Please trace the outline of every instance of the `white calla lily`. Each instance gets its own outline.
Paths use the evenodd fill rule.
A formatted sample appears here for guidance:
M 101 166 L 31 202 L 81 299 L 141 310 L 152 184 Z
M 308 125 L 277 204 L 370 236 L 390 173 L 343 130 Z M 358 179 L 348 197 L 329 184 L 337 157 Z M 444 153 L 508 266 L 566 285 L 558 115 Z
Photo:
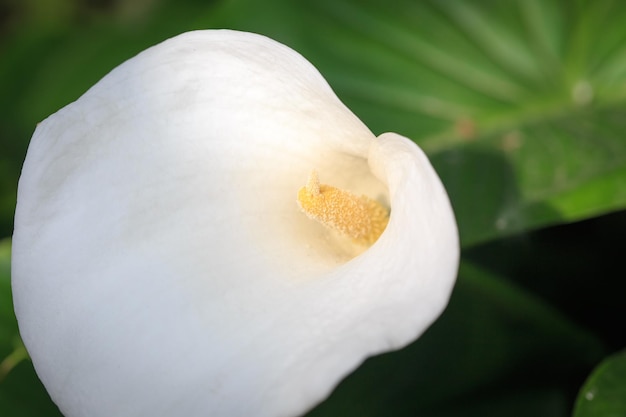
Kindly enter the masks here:
M 42 382 L 65 416 L 291 416 L 301 414 L 325 398 L 339 381 L 368 356 L 401 347 L 416 339 L 445 308 L 456 276 L 459 252 L 456 224 L 445 190 L 426 157 L 413 142 L 390 132 L 377 138 L 340 102 L 320 74 L 295 51 L 260 35 L 224 30 L 189 32 L 154 46 L 116 68 L 76 101 L 39 124 L 31 141 L 19 185 L 12 259 L 14 301 L 21 333 Z M 322 182 L 367 197 L 392 210 L 387 227 L 372 245 L 345 237 L 302 214 L 295 197 L 314 169 Z

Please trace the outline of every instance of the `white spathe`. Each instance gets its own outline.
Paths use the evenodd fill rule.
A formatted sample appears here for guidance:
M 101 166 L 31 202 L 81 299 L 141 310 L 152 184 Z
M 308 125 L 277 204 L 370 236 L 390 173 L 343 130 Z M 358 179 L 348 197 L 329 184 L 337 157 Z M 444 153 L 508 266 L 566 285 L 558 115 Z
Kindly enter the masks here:
M 76 101 L 39 123 L 31 142 L 20 180 L 13 241 L 12 282 L 20 330 L 38 374 L 55 402 L 67 417 L 249 416 L 272 417 L 300 415 L 325 398 L 340 380 L 370 355 L 405 346 L 422 334 L 444 309 L 455 281 L 459 255 L 457 228 L 447 195 L 429 161 L 414 143 L 391 132 L 377 137 L 341 103 L 316 69 L 295 51 L 260 35 L 224 30 L 189 32 L 154 46 L 116 68 Z M 295 194 L 315 168 L 322 182 L 377 199 L 392 208 L 388 228 L 374 245 L 366 249 L 338 236 L 299 212 Z

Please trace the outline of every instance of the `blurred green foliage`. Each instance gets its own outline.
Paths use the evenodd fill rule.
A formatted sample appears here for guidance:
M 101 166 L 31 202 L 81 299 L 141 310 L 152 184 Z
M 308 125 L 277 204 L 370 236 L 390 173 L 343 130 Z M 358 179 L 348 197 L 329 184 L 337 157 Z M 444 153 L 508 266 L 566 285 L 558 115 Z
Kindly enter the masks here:
M 112 68 L 149 46 L 186 30 L 225 27 L 262 33 L 295 48 L 318 67 L 341 98 L 376 134 L 392 130 L 412 138 L 427 151 L 449 192 L 460 227 L 464 254 L 458 284 L 443 317 L 417 342 L 400 351 L 372 358 L 341 384 L 328 400 L 310 412 L 310 416 L 568 416 L 584 380 L 605 356 L 624 348 L 626 310 L 620 252 L 626 232 L 626 36 L 626 3 L 608 0 L 466 0 L 401 0 L 391 3 L 372 0 L 263 1 L 141 0 L 0 0 L 0 238 L 11 234 L 18 176 L 35 124 L 78 97 Z M 0 373 L 0 412 L 14 416 L 51 415 L 56 412 L 28 361 L 4 361 Z M 12 312 L 9 276 L 10 242 L 0 244 L 0 358 L 21 358 L 16 322 Z M 577 403 L 577 417 L 607 416 L 624 405 L 610 402 L 626 396 L 626 375 L 613 367 L 623 367 L 623 357 L 603 364 L 587 383 L 605 385 L 609 374 L 611 391 L 625 394 L 608 396 L 600 406 L 585 412 L 584 388 Z

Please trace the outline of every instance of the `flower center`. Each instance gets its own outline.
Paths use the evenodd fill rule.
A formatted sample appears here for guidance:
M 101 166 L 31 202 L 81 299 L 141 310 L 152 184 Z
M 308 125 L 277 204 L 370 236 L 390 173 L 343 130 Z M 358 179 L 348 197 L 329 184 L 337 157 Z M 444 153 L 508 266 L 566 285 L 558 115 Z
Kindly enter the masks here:
M 384 230 L 389 220 L 389 211 L 379 203 L 365 196 L 357 196 L 347 191 L 336 188 L 330 185 L 320 184 L 317 172 L 313 171 L 310 175 L 307 184 L 299 190 L 297 198 L 299 207 L 308 217 L 321 223 L 327 227 L 351 238 L 357 243 L 365 245 L 371 245 L 377 240 Z

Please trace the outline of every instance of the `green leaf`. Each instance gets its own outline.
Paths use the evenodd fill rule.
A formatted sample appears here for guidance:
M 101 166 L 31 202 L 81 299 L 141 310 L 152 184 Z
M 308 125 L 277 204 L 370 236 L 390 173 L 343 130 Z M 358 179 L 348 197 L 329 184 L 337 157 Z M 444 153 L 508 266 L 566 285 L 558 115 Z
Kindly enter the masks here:
M 607 0 L 574 3 L 566 0 L 527 0 L 464 2 L 448 0 L 381 2 L 373 0 L 322 0 L 295 7 L 282 0 L 273 0 L 259 5 L 251 0 L 226 1 L 220 13 L 207 15 L 204 23 L 266 33 L 296 48 L 319 67 L 340 96 L 375 132 L 396 131 L 413 139 L 429 153 L 449 192 L 458 217 L 464 247 L 520 231 L 591 217 L 626 207 L 626 141 L 623 135 L 626 125 L 622 110 L 626 99 L 626 4 Z M 287 19 L 273 10 L 289 11 Z
M 593 372 L 581 389 L 578 397 L 573 415 L 575 417 L 621 417 L 626 415 L 626 351 L 623 351 L 604 360 Z
M 13 310 L 10 269 L 11 255 L 11 243 L 9 239 L 0 240 L 0 363 L 20 344 L 16 341 L 19 340 L 17 324 Z M 2 380 L 3 374 L 3 370 L 0 365 L 0 381 Z

